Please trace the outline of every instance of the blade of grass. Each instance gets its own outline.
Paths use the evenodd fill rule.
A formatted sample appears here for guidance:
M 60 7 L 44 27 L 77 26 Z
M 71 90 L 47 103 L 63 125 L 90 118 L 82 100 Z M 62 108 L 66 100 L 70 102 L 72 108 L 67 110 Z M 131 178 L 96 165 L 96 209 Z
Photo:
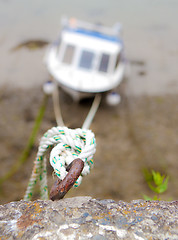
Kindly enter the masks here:
M 18 160 L 10 169 L 1 179 L 0 177 L 0 185 L 5 181 L 13 176 L 19 169 L 27 159 L 32 148 L 34 144 L 36 136 L 40 127 L 45 111 L 47 102 L 48 100 L 48 95 L 45 94 L 43 98 L 43 100 L 40 108 L 38 112 L 38 114 L 35 120 L 34 126 L 33 128 L 27 144 L 22 154 Z

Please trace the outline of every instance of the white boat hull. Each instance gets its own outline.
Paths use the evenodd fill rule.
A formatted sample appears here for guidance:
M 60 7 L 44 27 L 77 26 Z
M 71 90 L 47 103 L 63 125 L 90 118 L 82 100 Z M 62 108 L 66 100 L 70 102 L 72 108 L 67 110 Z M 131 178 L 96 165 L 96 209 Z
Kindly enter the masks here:
M 49 72 L 61 88 L 72 96 L 76 100 L 84 97 L 91 96 L 95 94 L 110 91 L 118 86 L 124 78 L 125 67 L 125 63 L 123 55 L 123 45 L 121 40 L 114 36 L 100 35 L 104 32 L 99 33 L 94 31 L 84 30 L 80 28 L 71 28 L 71 26 L 68 28 L 63 30 L 61 34 L 61 43 L 51 45 L 46 55 L 45 61 Z M 87 56 L 85 60 L 83 56 Z M 75 53 L 71 52 L 75 50 Z

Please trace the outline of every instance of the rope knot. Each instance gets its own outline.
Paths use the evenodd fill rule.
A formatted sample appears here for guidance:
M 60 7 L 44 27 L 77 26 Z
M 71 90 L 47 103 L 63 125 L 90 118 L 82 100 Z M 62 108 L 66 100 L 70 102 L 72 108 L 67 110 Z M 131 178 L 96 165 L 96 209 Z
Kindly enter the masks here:
M 89 130 L 84 130 L 79 128 L 74 130 L 73 129 L 69 129 L 66 127 L 56 127 L 58 128 L 53 128 L 47 132 L 43 138 L 42 137 L 42 142 L 48 140 L 52 142 L 53 142 L 53 138 L 56 142 L 55 145 L 50 154 L 50 163 L 54 170 L 54 171 L 58 177 L 62 180 L 64 179 L 67 174 L 68 173 L 66 169 L 67 167 L 74 159 L 79 158 L 83 160 L 84 164 L 84 168 L 81 174 L 77 180 L 74 185 L 74 187 L 78 187 L 82 181 L 82 177 L 88 174 L 93 166 L 93 156 L 96 150 L 96 144 L 94 134 Z
M 46 170 L 46 160 L 45 155 L 48 149 L 53 147 L 50 154 L 50 163 L 54 170 L 57 175 L 62 181 L 68 173 L 66 169 L 67 167 L 74 159 L 79 158 L 84 162 L 84 167 L 81 174 L 75 182 L 74 187 L 78 187 L 82 181 L 82 177 L 88 174 L 93 166 L 93 156 L 96 150 L 96 143 L 94 134 L 91 130 L 81 129 L 80 128 L 74 129 L 70 129 L 66 127 L 61 127 L 57 126 L 59 127 L 54 127 L 47 131 L 41 139 L 36 159 L 35 159 L 33 171 L 30 179 L 24 199 L 26 200 L 30 200 L 33 192 L 34 186 L 39 178 L 40 182 L 41 194 L 42 199 L 48 199 L 47 175 Z

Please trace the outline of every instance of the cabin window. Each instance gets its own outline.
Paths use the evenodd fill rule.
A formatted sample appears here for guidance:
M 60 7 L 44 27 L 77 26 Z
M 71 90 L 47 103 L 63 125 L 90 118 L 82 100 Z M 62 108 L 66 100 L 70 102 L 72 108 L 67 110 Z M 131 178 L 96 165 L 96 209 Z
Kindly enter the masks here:
M 81 57 L 79 63 L 79 67 L 84 68 L 90 70 L 92 67 L 92 65 L 94 57 L 94 53 L 89 51 L 83 50 L 81 54 Z
M 107 54 L 102 54 L 100 64 L 99 65 L 99 69 L 98 70 L 102 72 L 107 72 L 108 71 L 109 59 L 110 56 Z
M 67 64 L 71 64 L 73 60 L 74 53 L 75 47 L 72 45 L 66 45 L 66 46 L 63 57 L 62 62 Z

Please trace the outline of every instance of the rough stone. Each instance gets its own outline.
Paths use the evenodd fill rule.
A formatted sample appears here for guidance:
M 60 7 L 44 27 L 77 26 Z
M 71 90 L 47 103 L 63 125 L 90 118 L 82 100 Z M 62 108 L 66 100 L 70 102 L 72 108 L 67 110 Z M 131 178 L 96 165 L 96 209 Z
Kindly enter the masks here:
M 178 201 L 167 202 L 161 201 L 147 201 L 139 200 L 128 203 L 122 201 L 116 202 L 112 200 L 101 200 L 93 199 L 90 197 L 77 197 L 56 201 L 45 201 L 39 200 L 31 202 L 24 201 L 12 202 L 0 206 L 0 240 L 9 239 L 30 239 L 34 240 L 47 239 L 51 240 L 60 239 L 64 240 L 67 239 L 78 239 L 83 240 L 87 239 L 96 240 L 129 239 L 134 239 L 141 240 L 145 239 L 154 240 L 178 239 L 178 210 L 177 212 Z

